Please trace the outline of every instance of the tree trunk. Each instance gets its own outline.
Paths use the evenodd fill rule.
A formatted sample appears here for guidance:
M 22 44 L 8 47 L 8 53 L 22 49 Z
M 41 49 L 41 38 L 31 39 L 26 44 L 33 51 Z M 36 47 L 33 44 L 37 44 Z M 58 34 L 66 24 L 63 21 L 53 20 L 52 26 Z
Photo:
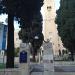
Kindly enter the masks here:
M 35 54 L 33 51 L 33 62 L 35 62 L 36 61 Z
M 13 15 L 9 13 L 8 16 L 8 36 L 7 40 L 8 38 L 7 43 L 7 57 L 6 68 L 14 68 L 14 16 Z
M 73 62 L 74 60 L 73 51 L 71 51 L 71 58 Z

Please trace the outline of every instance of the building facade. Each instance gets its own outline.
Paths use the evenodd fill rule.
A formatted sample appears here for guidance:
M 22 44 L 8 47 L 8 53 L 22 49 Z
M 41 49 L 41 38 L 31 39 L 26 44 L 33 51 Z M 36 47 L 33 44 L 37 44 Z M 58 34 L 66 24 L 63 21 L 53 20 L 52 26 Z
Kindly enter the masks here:
M 0 23 L 0 50 L 6 50 L 6 46 L 7 38 L 7 25 L 6 25 L 2 23 Z
M 19 33 L 19 30 L 15 30 L 14 33 L 14 40 L 15 48 L 21 47 L 20 46 L 21 41 L 22 42 L 19 38 L 18 31 Z
M 6 25 L 2 23 L 0 23 L 0 50 L 6 50 L 7 48 L 7 32 L 8 28 L 7 25 Z M 21 40 L 19 38 L 18 34 L 19 30 L 15 30 L 14 33 L 14 40 L 15 48 L 20 47 Z
M 63 48 L 62 42 L 61 41 L 60 37 L 58 36 L 57 25 L 55 24 L 55 17 L 56 17 L 55 2 L 54 0 L 44 0 L 44 4 L 42 8 L 43 11 L 43 26 L 44 26 L 43 33 L 44 34 L 44 40 L 48 40 L 49 38 L 50 42 L 52 42 L 53 50 L 54 51 L 54 55 L 58 55 L 59 54 L 59 48 L 60 50 Z M 62 47 L 62 48 L 61 48 Z M 61 49 L 60 48 L 61 48 Z

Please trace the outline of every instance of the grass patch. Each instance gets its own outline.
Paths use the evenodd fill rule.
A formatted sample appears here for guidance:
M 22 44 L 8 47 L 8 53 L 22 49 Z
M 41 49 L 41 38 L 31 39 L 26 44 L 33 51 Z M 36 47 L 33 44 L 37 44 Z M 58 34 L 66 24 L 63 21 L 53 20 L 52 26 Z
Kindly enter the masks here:
M 2 63 L 0 63 L 0 69 L 2 69 L 6 68 L 6 64 Z M 19 66 L 18 65 L 14 65 L 14 68 L 18 68 Z
M 0 69 L 4 69 L 6 65 L 4 63 L 0 63 Z

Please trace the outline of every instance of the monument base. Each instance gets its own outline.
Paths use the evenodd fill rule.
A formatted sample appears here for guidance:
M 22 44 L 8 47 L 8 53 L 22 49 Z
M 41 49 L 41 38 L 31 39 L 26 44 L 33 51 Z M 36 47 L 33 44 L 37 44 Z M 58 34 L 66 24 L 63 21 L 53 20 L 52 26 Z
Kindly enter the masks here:
M 48 41 L 49 42 L 45 42 L 43 45 L 44 50 L 43 54 L 43 58 L 44 68 L 45 71 L 49 71 L 54 72 L 54 66 L 53 53 L 52 43 Z
M 20 64 L 21 74 L 22 75 L 29 75 L 29 64 L 28 63 L 24 64 L 26 63 L 22 64 L 24 63 Z

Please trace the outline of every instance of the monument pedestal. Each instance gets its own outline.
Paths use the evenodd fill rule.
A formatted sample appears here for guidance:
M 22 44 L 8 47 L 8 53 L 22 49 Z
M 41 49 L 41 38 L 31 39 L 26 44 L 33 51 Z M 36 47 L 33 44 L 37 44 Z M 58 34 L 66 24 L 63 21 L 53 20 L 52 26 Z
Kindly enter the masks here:
M 43 44 L 44 52 L 43 53 L 43 57 L 44 69 L 46 71 L 50 71 L 54 72 L 54 65 L 53 54 L 52 43 L 48 42 L 47 42 Z
M 29 71 L 30 58 L 30 44 L 28 43 L 21 43 L 20 48 L 20 52 L 19 56 L 20 58 L 20 62 L 19 66 L 21 70 L 21 75 L 29 75 L 30 72 Z
M 30 75 L 29 72 L 29 64 L 25 63 L 27 64 L 20 64 L 21 75 Z

